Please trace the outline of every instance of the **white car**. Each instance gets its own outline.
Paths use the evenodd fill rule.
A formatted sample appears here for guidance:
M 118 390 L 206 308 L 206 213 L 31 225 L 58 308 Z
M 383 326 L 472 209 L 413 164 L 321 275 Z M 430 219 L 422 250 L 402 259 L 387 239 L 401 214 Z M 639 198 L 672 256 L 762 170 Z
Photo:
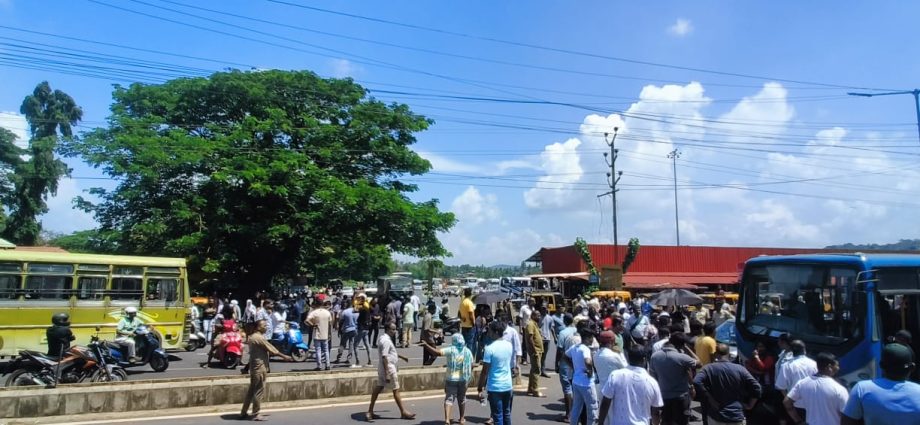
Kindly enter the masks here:
M 343 287 L 341 290 L 341 295 L 350 298 L 354 296 L 355 292 L 354 288 L 352 287 Z

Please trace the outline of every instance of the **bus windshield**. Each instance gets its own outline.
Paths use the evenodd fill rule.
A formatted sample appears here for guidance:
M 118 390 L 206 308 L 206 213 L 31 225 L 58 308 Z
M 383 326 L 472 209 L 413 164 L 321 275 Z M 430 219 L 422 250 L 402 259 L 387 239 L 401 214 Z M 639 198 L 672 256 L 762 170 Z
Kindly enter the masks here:
M 842 344 L 860 337 L 862 332 L 861 322 L 865 316 L 864 298 L 855 296 L 857 271 L 844 266 L 784 263 L 750 266 L 746 272 L 742 283 L 743 299 L 738 324 L 754 335 L 767 335 L 775 337 L 782 333 L 788 333 L 807 342 L 830 346 Z

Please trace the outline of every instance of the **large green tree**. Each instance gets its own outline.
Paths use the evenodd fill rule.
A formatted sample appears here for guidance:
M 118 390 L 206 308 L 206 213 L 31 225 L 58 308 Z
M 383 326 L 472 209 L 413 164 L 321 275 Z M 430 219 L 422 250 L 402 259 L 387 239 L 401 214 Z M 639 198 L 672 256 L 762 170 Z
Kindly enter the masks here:
M 38 220 L 38 216 L 47 212 L 47 198 L 57 192 L 58 182 L 61 177 L 69 174 L 68 166 L 55 155 L 60 143 L 72 140 L 73 135 L 72 128 L 82 117 L 82 111 L 71 96 L 59 90 L 52 90 L 47 81 L 37 85 L 32 94 L 25 98 L 20 109 L 29 124 L 31 137 L 27 151 L 28 160 L 16 162 L 14 174 L 11 178 L 14 188 L 13 194 L 7 205 L 11 212 L 3 232 L 4 237 L 19 245 L 34 245 L 40 237 L 41 225 Z
M 23 152 L 15 143 L 17 138 L 15 134 L 4 128 L 0 128 L 0 204 L 9 208 L 12 202 L 13 196 L 15 192 L 14 179 L 15 173 L 19 165 L 22 161 L 21 156 Z M 0 229 L 6 229 L 7 215 L 3 208 L 0 208 Z
M 306 274 L 331 261 L 344 261 L 384 247 L 390 251 L 422 256 L 445 254 L 436 234 L 453 226 L 454 215 L 438 211 L 437 201 L 413 202 L 406 195 L 417 188 L 400 180 L 405 176 L 426 173 L 431 165 L 408 147 L 416 141 L 414 133 L 425 130 L 431 122 L 402 104 L 386 104 L 369 97 L 366 91 L 349 79 L 323 79 L 311 72 L 277 71 L 249 72 L 231 71 L 204 78 L 177 79 L 160 85 L 116 86 L 108 127 L 92 131 L 69 149 L 120 182 L 115 190 L 93 189 L 102 201 L 88 206 L 104 229 L 120 232 L 119 249 L 136 253 L 189 256 L 192 265 L 225 281 L 240 282 L 253 289 L 268 287 L 273 278 Z

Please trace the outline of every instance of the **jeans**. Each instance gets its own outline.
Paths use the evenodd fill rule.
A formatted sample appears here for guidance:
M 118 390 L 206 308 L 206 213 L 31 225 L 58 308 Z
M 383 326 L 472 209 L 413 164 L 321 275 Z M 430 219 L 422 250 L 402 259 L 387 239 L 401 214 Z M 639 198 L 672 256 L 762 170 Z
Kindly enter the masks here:
M 323 368 L 330 369 L 330 361 L 329 340 L 324 340 L 314 339 L 316 360 L 317 364 L 317 368 Z
M 354 339 L 353 344 L 354 349 L 355 353 L 355 364 L 360 364 L 357 352 L 358 345 L 362 343 L 367 353 L 368 364 L 371 364 L 371 353 L 368 341 L 368 330 L 364 329 L 359 329 Z
M 511 415 L 512 391 L 500 392 L 493 392 L 489 391 L 487 396 L 489 403 L 491 416 L 494 425 L 511 425 Z
M 344 332 L 341 336 L 340 344 L 338 349 L 336 363 L 340 360 L 344 349 L 347 353 L 346 361 L 350 363 L 353 354 L 357 361 L 357 349 L 354 343 L 355 338 L 357 334 L 357 331 L 347 331 L 349 332 Z
M 661 411 L 662 423 L 670 425 L 688 425 L 691 400 L 688 394 L 683 397 L 663 400 L 664 405 Z
M 568 395 L 573 395 L 573 386 L 572 382 L 573 374 L 572 366 L 562 359 L 559 363 L 559 367 L 557 372 L 559 373 L 559 378 L 563 394 Z
M 596 423 L 599 406 L 597 397 L 595 391 L 594 386 L 583 387 L 578 385 L 573 385 L 573 397 L 570 415 L 570 425 L 577 425 L 583 409 L 586 409 L 587 424 L 592 425 Z
M 476 353 L 476 342 L 473 338 L 474 332 L 474 328 L 465 328 L 461 327 L 461 334 L 464 339 L 466 347 L 469 348 L 472 353 Z
M 203 324 L 203 328 L 205 335 L 205 339 L 209 344 L 212 340 L 213 332 L 212 323 L 212 319 L 204 319 L 202 320 Z

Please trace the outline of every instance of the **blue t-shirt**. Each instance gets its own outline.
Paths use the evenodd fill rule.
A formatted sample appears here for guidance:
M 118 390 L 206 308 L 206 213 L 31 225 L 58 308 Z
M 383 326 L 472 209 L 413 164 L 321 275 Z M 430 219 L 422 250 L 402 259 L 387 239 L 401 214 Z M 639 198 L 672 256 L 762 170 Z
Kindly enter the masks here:
M 862 381 L 857 383 L 850 392 L 850 396 L 843 411 L 846 416 L 858 420 L 863 418 L 865 425 L 885 425 L 889 424 L 908 425 L 920 425 L 920 385 L 912 382 L 898 382 L 883 378 L 877 378 L 870 381 Z
M 340 329 L 344 332 L 355 332 L 357 329 L 357 323 L 358 315 L 351 306 L 340 314 Z
M 512 380 L 511 369 L 513 350 L 511 342 L 500 339 L 485 347 L 483 358 L 483 362 L 490 365 L 487 387 L 487 391 L 492 392 L 504 392 L 511 391 L 513 386 Z

